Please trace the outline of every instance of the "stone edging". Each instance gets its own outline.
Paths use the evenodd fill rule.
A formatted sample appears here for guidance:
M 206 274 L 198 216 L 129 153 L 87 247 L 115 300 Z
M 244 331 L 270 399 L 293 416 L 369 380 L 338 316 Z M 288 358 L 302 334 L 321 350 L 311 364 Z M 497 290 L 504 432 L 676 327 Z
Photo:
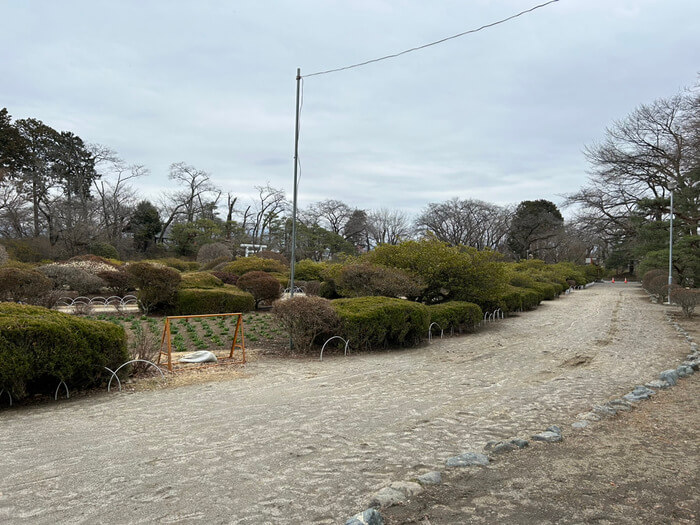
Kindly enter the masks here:
M 676 385 L 680 378 L 688 377 L 700 369 L 700 349 L 692 336 L 669 316 L 668 311 L 665 318 L 689 344 L 690 352 L 683 363 L 675 369 L 669 369 L 661 372 L 657 378 L 643 385 L 638 385 L 629 393 L 600 405 L 593 406 L 591 411 L 577 415 L 577 421 L 571 425 L 574 430 L 585 428 L 597 421 L 615 415 L 619 412 L 632 410 L 635 403 L 648 399 L 655 394 L 657 389 L 666 389 Z M 395 482 L 381 489 L 370 497 L 369 508 L 347 519 L 344 525 L 384 525 L 384 521 L 378 509 L 384 507 L 388 507 L 407 500 L 411 497 L 423 491 L 425 486 L 442 483 L 442 471 L 431 471 L 409 481 L 401 481 Z M 515 438 L 505 442 L 489 441 L 484 448 L 484 453 L 468 452 L 448 459 L 445 465 L 449 468 L 460 468 L 487 465 L 493 456 L 524 448 L 530 444 L 527 440 Z M 561 429 L 557 425 L 552 425 L 542 432 L 531 437 L 533 441 L 554 443 L 563 441 Z

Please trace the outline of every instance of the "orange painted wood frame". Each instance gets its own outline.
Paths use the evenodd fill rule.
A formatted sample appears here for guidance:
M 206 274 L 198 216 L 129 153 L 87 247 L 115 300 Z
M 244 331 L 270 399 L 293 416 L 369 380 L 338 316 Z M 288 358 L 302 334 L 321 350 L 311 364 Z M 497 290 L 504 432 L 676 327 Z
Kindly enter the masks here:
M 234 359 L 234 354 L 236 349 L 241 349 L 241 358 L 226 364 L 245 364 L 246 360 L 243 327 L 242 313 L 222 313 L 220 314 L 202 314 L 174 316 L 166 316 L 165 323 L 161 340 L 160 352 L 158 358 L 158 364 L 161 364 L 161 358 L 166 355 L 167 361 L 167 367 L 169 371 L 173 372 L 171 333 L 171 320 L 180 319 L 215 317 L 228 317 L 237 316 L 236 326 L 228 359 Z M 165 343 L 167 351 L 162 351 Z

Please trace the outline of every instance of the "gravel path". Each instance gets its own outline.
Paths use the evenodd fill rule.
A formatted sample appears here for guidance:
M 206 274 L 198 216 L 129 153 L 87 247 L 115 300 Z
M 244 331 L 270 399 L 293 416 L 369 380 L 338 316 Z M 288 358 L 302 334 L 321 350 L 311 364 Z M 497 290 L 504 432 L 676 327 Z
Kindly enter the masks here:
M 568 425 L 576 415 L 655 377 L 659 371 L 680 364 L 688 349 L 665 320 L 662 306 L 651 304 L 638 286 L 601 284 L 543 304 L 538 310 L 486 326 L 477 333 L 407 350 L 325 358 L 324 362 L 264 359 L 247 365 L 247 378 L 165 390 L 100 396 L 0 412 L 0 522 L 42 523 L 337 523 L 365 507 L 370 493 L 385 485 L 443 465 L 445 458 L 468 450 L 480 450 L 488 440 L 525 436 L 552 424 Z

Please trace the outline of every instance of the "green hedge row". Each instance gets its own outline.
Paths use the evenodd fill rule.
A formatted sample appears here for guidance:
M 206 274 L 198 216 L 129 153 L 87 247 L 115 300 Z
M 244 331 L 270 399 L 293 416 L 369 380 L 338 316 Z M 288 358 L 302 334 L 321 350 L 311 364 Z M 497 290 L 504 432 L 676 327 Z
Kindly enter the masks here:
M 331 302 L 340 319 L 342 335 L 351 341 L 351 345 L 356 348 L 369 349 L 390 346 L 410 346 L 418 343 L 427 336 L 430 320 L 430 310 L 423 304 L 400 299 L 381 297 L 358 297 L 360 298 L 338 299 Z
M 447 331 L 451 329 L 459 333 L 466 331 L 471 331 L 475 329 L 483 319 L 483 313 L 481 308 L 477 305 L 473 303 L 458 301 L 451 301 L 444 303 L 432 305 L 428 306 L 430 313 L 430 321 L 438 324 L 442 330 Z
M 103 367 L 115 368 L 129 360 L 124 329 L 111 323 L 82 319 L 40 307 L 0 302 L 0 389 L 7 389 L 15 399 L 31 393 L 46 392 L 55 388 L 60 381 L 65 381 L 70 389 L 96 386 L 110 374 Z
M 177 294 L 175 309 L 175 315 L 190 315 L 205 314 L 246 312 L 254 309 L 255 303 L 253 296 L 249 293 L 243 291 L 231 285 L 224 285 L 220 287 L 211 289 L 180 289 Z

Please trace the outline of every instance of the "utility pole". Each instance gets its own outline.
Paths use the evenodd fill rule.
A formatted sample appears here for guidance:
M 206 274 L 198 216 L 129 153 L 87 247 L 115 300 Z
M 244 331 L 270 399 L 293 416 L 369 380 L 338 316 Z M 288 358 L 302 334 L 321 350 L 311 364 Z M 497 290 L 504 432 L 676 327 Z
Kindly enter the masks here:
M 292 230 L 291 265 L 290 270 L 290 297 L 294 297 L 295 283 L 295 261 L 296 239 L 297 202 L 298 184 L 298 155 L 299 133 L 300 103 L 300 85 L 301 79 L 300 68 L 297 68 L 296 81 L 295 138 L 294 147 L 294 172 L 293 195 Z

